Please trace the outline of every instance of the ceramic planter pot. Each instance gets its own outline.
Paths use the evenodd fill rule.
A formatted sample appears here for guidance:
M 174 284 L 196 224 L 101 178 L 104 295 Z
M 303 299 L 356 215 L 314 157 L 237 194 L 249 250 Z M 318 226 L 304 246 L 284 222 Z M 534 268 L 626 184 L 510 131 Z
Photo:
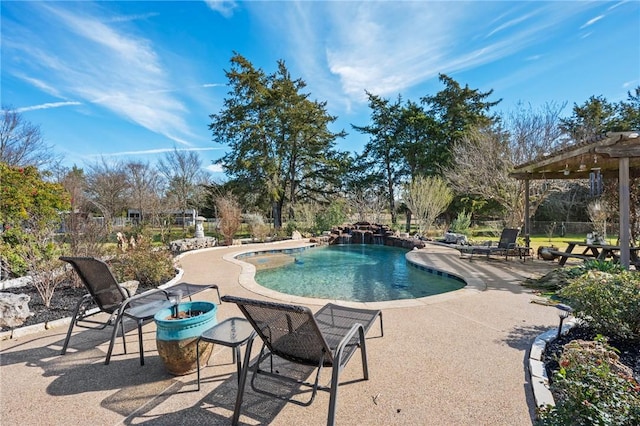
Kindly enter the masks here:
M 178 316 L 176 318 L 173 308 L 162 309 L 154 317 L 157 329 L 156 336 L 157 349 L 162 360 L 169 373 L 177 376 L 189 374 L 196 371 L 197 364 L 196 355 L 196 341 L 203 332 L 217 324 L 217 307 L 214 303 L 203 301 L 193 301 L 178 304 Z M 208 342 L 200 342 L 200 363 L 205 364 L 207 363 L 213 349 L 213 344 Z
M 551 261 L 555 260 L 558 256 L 550 252 L 550 250 L 556 250 L 556 247 L 552 246 L 549 247 L 545 246 L 541 246 L 538 250 L 538 257 L 543 259 L 544 260 Z

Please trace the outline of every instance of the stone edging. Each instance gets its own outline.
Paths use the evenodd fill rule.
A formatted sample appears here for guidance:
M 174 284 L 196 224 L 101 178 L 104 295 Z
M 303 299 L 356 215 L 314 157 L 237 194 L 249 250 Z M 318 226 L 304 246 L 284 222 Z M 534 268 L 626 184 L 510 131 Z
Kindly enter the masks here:
M 15 339 L 27 335 L 55 328 L 69 325 L 71 321 L 71 316 L 59 319 L 50 321 L 12 329 L 0 332 L 0 341 Z M 164 289 L 180 281 L 184 273 L 184 271 L 180 268 L 176 267 L 177 273 L 173 279 L 162 285 L 158 286 L 158 288 Z M 94 308 L 87 311 L 88 314 L 100 311 L 98 308 Z
M 555 402 L 549 387 L 549 379 L 547 375 L 544 362 L 543 357 L 547 344 L 556 340 L 558 333 L 558 329 L 554 328 L 537 336 L 530 349 L 528 366 L 531 384 L 537 410 L 541 409 L 547 406 L 555 407 Z M 563 323 L 561 335 L 566 335 L 571 328 L 575 326 L 576 320 L 572 318 Z
M 71 321 L 71 317 L 67 317 L 56 320 L 17 328 L 3 331 L 0 331 L 0 341 L 18 338 L 27 335 L 63 326 L 68 326 Z M 189 254 L 206 251 L 229 248 L 229 246 L 217 246 L 213 247 L 203 248 L 182 253 L 174 257 L 174 262 L 177 262 L 181 258 Z M 180 281 L 184 273 L 184 270 L 176 266 L 177 274 L 173 279 L 164 284 L 159 286 L 158 288 L 164 289 Z M 289 240 L 274 242 L 270 244 L 292 242 Z M 97 308 L 93 309 L 97 312 Z M 89 313 L 94 310 L 90 310 Z

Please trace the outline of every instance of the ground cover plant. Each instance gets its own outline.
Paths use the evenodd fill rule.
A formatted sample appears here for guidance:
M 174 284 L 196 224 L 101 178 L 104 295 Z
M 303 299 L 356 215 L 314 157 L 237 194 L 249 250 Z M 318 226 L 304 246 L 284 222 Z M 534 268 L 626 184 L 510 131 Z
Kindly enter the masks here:
M 599 424 L 633 425 L 640 424 L 640 317 L 640 275 L 636 272 L 630 272 L 608 262 L 592 261 L 580 267 L 570 269 L 565 283 L 561 284 L 556 296 L 574 308 L 574 315 L 582 321 L 564 337 L 553 342 L 546 348 L 545 361 L 556 406 L 543 409 L 540 413 L 539 425 L 586 425 Z
M 631 369 L 620 362 L 617 349 L 607 343 L 607 339 L 597 335 L 593 341 L 574 340 L 565 345 L 558 362 L 558 368 L 552 378 L 551 387 L 556 403 L 555 407 L 541 410 L 539 425 L 640 425 L 640 386 L 633 376 Z

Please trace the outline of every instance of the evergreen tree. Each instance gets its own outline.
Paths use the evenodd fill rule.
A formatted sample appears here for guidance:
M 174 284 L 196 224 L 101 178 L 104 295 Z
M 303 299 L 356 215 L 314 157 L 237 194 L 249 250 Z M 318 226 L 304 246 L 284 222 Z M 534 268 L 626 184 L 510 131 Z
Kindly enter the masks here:
M 293 80 L 283 61 L 278 61 L 277 72 L 267 75 L 262 69 L 256 69 L 247 59 L 236 53 L 231 60 L 231 68 L 226 74 L 231 89 L 220 112 L 210 116 L 212 121 L 209 127 L 215 141 L 229 146 L 229 152 L 218 160 L 228 175 L 239 183 L 235 187 L 255 191 L 258 187 L 270 203 L 275 227 L 281 228 L 283 210 L 286 201 L 290 202 L 289 217 L 292 218 L 295 204 L 303 200 L 323 198 L 327 193 L 338 192 L 340 185 L 340 178 L 345 169 L 347 157 L 334 149 L 335 139 L 345 136 L 344 132 L 333 133 L 327 127 L 337 119 L 326 112 L 326 103 L 308 100 L 310 95 L 301 92 L 307 84 L 301 79 Z
M 452 163 L 451 150 L 456 141 L 461 140 L 470 129 L 484 128 L 497 122 L 498 118 L 494 115 L 490 115 L 490 109 L 502 101 L 487 101 L 488 97 L 492 95 L 493 91 L 481 92 L 477 89 L 470 89 L 468 85 L 462 86 L 448 75 L 440 74 L 439 79 L 446 87 L 434 96 L 426 96 L 421 99 L 426 108 L 426 112 L 436 121 L 437 125 L 433 127 L 433 132 L 429 142 L 427 155 L 432 164 L 441 167 L 447 167 Z

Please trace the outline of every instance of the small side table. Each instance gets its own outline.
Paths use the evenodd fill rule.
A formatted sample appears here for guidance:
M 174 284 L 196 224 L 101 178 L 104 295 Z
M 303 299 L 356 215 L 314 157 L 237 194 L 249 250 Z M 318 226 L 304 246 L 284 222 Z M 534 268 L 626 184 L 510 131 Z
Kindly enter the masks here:
M 225 320 L 202 333 L 198 340 L 196 345 L 197 359 L 197 376 L 198 392 L 200 389 L 200 369 L 199 346 L 200 340 L 233 348 L 233 362 L 237 363 L 238 381 L 240 377 L 242 366 L 242 359 L 240 355 L 240 347 L 247 343 L 254 331 L 253 327 L 245 318 L 237 317 L 233 317 Z
M 529 257 L 533 259 L 532 254 L 532 250 L 530 247 L 522 246 L 516 246 L 515 249 L 517 252 L 520 259 L 524 262 L 526 262 L 526 258 Z

